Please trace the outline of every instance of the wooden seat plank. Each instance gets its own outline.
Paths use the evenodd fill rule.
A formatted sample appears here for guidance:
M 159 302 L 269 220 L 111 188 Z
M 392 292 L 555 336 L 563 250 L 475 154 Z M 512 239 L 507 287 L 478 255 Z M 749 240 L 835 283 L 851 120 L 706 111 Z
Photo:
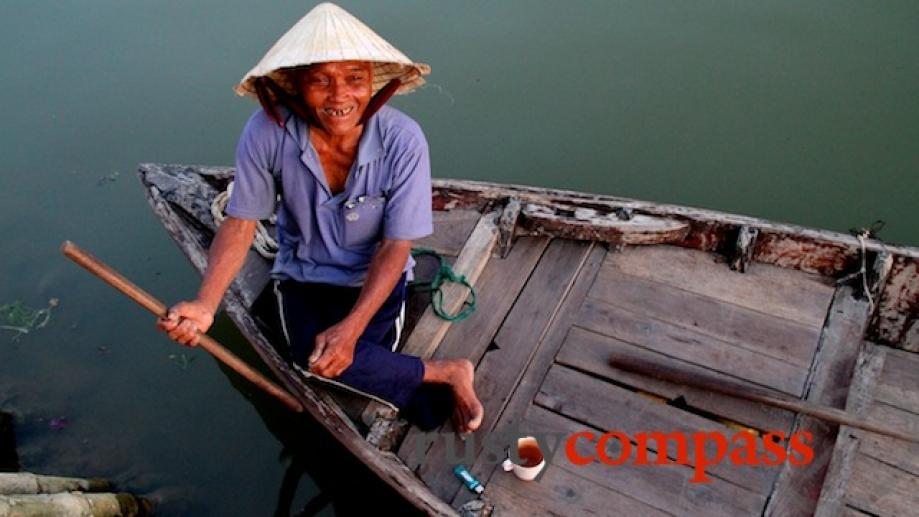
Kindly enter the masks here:
M 844 408 L 869 315 L 868 301 L 855 298 L 852 288 L 843 285 L 836 290 L 821 336 L 805 389 L 804 397 L 807 401 L 838 408 Z M 798 415 L 792 432 L 805 431 L 812 433 L 813 440 L 810 444 L 816 455 L 809 464 L 797 467 L 786 466 L 778 477 L 764 516 L 809 515 L 815 512 L 834 447 L 839 426 L 825 422 L 810 416 Z
M 653 314 L 658 319 L 705 333 L 731 344 L 806 368 L 810 366 L 820 333 L 821 328 L 781 318 L 674 287 L 670 285 L 629 275 L 613 268 L 603 268 L 590 292 L 590 297 L 640 313 Z
M 840 514 L 845 504 L 845 493 L 859 448 L 863 433 L 856 429 L 843 425 L 839 430 L 815 512 L 815 517 L 834 517 Z M 865 341 L 859 354 L 845 406 L 846 411 L 852 415 L 863 416 L 867 411 L 872 399 L 872 395 L 885 364 L 887 349 Z
M 553 468 L 563 467 L 598 484 L 629 496 L 662 511 L 676 515 L 734 516 L 743 515 L 759 515 L 765 501 L 764 496 L 728 482 L 715 478 L 709 483 L 694 483 L 690 481 L 694 473 L 692 467 L 677 464 L 664 466 L 637 466 L 629 462 L 613 467 L 595 461 L 582 466 L 575 466 L 568 461 L 563 448 L 559 448 Z M 605 430 L 591 428 L 538 406 L 530 406 L 524 415 L 525 428 L 551 431 L 560 431 L 568 434 L 587 430 L 601 435 Z M 597 455 L 596 444 L 577 439 L 575 450 L 581 456 L 593 456 Z M 611 457 L 621 456 L 621 446 L 617 440 L 608 440 L 606 453 Z M 616 507 L 608 507 L 606 515 L 642 515 L 621 512 Z M 501 476 L 504 472 L 498 471 L 493 476 Z
M 496 223 L 497 211 L 482 215 L 453 265 L 454 273 L 465 276 L 470 285 L 474 285 L 489 259 L 497 241 L 497 228 Z M 408 337 L 400 352 L 425 358 L 430 357 L 437 348 L 450 326 L 450 322 L 442 319 L 434 313 L 433 309 L 428 307 Z M 443 310 L 450 314 L 456 313 L 468 297 L 468 289 L 458 284 L 452 283 L 442 286 Z
M 729 438 L 738 432 L 730 429 L 722 424 L 665 404 L 560 365 L 553 365 L 535 398 L 534 403 L 570 418 L 599 429 L 621 431 L 633 437 L 636 433 L 661 432 L 666 433 L 679 432 L 688 437 L 697 432 L 717 432 Z M 755 492 L 765 495 L 769 492 L 778 469 L 761 466 L 736 466 L 725 460 L 710 467 L 707 471 L 711 476 L 726 480 Z M 707 441 L 703 451 L 697 450 L 690 439 L 687 444 L 687 453 L 691 462 L 701 454 L 708 458 L 717 457 L 717 445 L 712 441 Z M 676 445 L 670 443 L 665 449 L 672 461 L 677 459 Z M 654 462 L 657 452 L 649 454 L 649 460 Z M 654 443 L 649 449 L 657 451 L 659 444 Z
M 572 327 L 557 357 L 558 363 L 573 367 L 600 377 L 672 400 L 682 396 L 689 406 L 701 409 L 741 424 L 767 432 L 774 431 L 789 432 L 795 415 L 788 411 L 719 394 L 671 383 L 609 367 L 609 357 L 620 357 L 639 360 L 652 364 L 660 364 L 666 367 L 687 372 L 702 378 L 724 379 L 736 383 L 748 385 L 753 389 L 764 390 L 760 386 L 696 365 L 578 327 Z
M 499 417 L 520 378 L 527 373 L 531 357 L 538 349 L 545 330 L 550 324 L 564 298 L 560 296 L 574 280 L 590 249 L 590 245 L 568 240 L 554 240 L 549 245 L 500 328 L 494 340 L 498 348 L 486 352 L 477 369 L 475 383 L 476 391 L 485 409 L 485 420 L 476 434 L 475 443 L 480 446 L 484 435 L 490 431 Z M 427 463 L 420 466 L 417 472 L 433 492 L 448 500 L 452 499 L 460 485 L 452 472 L 452 465 L 444 464 L 446 440 L 438 440 L 427 453 Z M 457 441 L 454 446 L 462 447 Z
M 431 249 L 443 255 L 457 256 L 482 215 L 477 210 L 455 209 L 454 210 L 444 211 L 437 210 L 433 212 L 433 234 L 413 242 L 413 246 Z
M 518 239 L 505 259 L 492 258 L 487 265 L 480 278 L 476 311 L 467 319 L 460 323 L 451 326 L 433 357 L 437 359 L 448 358 L 466 358 L 477 364 L 497 332 L 546 248 L 549 239 L 542 237 L 523 237 Z M 413 428 L 407 434 L 400 447 L 400 455 L 411 469 L 417 468 L 421 459 L 415 457 L 416 440 L 422 438 L 421 433 L 417 428 Z M 451 432 L 449 423 L 442 428 L 440 432 Z
M 460 324 L 451 326 L 433 357 L 438 358 L 466 357 L 476 364 L 492 342 L 498 331 L 531 275 L 549 243 L 549 239 L 544 237 L 522 237 L 517 240 L 506 259 L 491 258 L 478 282 L 482 286 L 478 291 L 477 307 L 474 313 Z
M 605 265 L 631 275 L 656 281 L 754 310 L 818 328 L 822 326 L 828 306 L 833 296 L 833 287 L 819 276 L 760 263 L 752 263 L 744 273 L 734 272 L 714 254 L 678 247 L 662 245 L 658 246 L 624 248 L 620 253 L 610 254 Z
M 801 396 L 808 370 L 763 354 L 737 347 L 706 334 L 658 320 L 650 314 L 636 313 L 601 301 L 588 298 L 581 309 L 575 323 L 579 326 L 673 357 L 731 375 L 796 396 Z

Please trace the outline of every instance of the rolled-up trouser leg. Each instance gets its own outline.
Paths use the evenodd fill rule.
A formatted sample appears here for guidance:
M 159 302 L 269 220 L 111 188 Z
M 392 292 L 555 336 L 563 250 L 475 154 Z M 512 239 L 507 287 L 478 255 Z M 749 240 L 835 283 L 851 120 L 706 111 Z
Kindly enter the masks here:
M 424 368 L 421 358 L 392 352 L 391 348 L 395 337 L 395 320 L 399 314 L 406 295 L 406 284 L 404 275 L 368 325 L 356 344 L 353 362 L 336 380 L 362 391 L 391 402 L 401 409 L 406 409 L 422 383 Z M 342 320 L 352 309 L 360 293 L 360 288 L 281 281 L 278 286 L 286 337 L 290 346 L 292 359 L 303 368 L 307 368 L 307 360 L 314 347 L 316 335 Z

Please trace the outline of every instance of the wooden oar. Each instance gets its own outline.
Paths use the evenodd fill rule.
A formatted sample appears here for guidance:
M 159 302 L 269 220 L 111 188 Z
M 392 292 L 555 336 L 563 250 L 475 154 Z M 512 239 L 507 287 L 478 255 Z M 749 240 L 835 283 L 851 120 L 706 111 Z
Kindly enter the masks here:
M 69 258 L 133 300 L 160 318 L 166 318 L 168 308 L 161 302 L 151 295 L 99 260 L 69 241 L 65 241 L 61 247 L 62 252 Z M 302 404 L 286 391 L 265 377 L 222 346 L 214 339 L 203 333 L 199 333 L 199 345 L 219 360 L 260 388 L 278 399 L 293 411 L 301 413 L 304 409 Z
M 614 356 L 609 359 L 609 364 L 614 368 L 663 381 L 751 401 L 815 417 L 825 421 L 848 426 L 907 441 L 919 443 L 919 435 L 889 428 L 881 424 L 860 418 L 842 410 L 805 401 L 786 399 L 763 393 L 738 384 L 699 377 L 679 370 L 658 364 L 622 356 Z

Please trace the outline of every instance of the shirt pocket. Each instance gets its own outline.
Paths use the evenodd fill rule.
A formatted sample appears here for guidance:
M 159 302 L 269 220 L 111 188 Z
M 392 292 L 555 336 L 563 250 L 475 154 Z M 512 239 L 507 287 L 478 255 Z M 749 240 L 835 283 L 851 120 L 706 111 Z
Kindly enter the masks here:
M 355 199 L 342 204 L 342 222 L 345 247 L 351 248 L 367 246 L 376 242 L 381 238 L 383 217 L 387 198 L 383 196 L 361 196 Z

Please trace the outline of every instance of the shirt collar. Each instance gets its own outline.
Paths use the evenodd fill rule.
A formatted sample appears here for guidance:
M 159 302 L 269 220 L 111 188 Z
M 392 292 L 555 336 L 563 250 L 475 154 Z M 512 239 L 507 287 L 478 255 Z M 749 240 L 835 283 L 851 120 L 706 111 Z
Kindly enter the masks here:
M 371 162 L 383 155 L 383 146 L 382 137 L 379 126 L 379 111 L 366 122 L 358 146 L 358 151 L 356 159 L 356 165 L 361 166 Z M 297 142 L 302 154 L 311 148 L 309 138 L 309 124 L 289 111 L 285 120 L 285 131 Z

